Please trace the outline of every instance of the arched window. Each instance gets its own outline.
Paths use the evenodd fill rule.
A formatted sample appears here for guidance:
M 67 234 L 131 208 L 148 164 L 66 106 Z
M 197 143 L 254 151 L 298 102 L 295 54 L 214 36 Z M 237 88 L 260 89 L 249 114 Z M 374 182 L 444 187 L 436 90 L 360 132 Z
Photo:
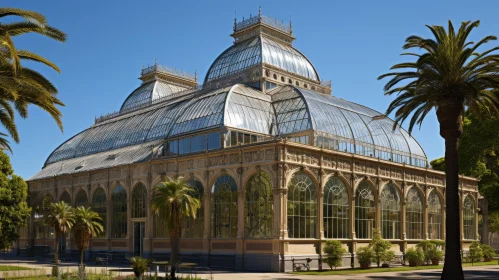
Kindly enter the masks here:
M 407 195 L 406 212 L 406 235 L 407 239 L 423 239 L 423 205 L 421 196 L 417 189 L 413 187 L 409 191 Z
M 71 205 L 71 198 L 68 192 L 66 191 L 64 191 L 61 195 L 59 199 L 59 201 L 63 201 L 68 204 Z
M 146 188 L 142 183 L 138 183 L 134 188 L 132 194 L 132 218 L 140 218 L 147 217 L 147 213 L 146 209 L 147 203 L 147 192 Z
M 324 188 L 323 214 L 324 218 L 324 234 L 325 238 L 349 238 L 349 226 L 350 214 L 349 201 L 346 187 L 342 180 L 336 177 L 333 177 L 329 179 Z
M 212 231 L 212 238 L 237 238 L 237 217 L 238 213 L 237 200 L 237 185 L 234 179 L 228 175 L 221 175 L 215 182 L 212 188 L 211 205 Z
M 471 240 L 475 239 L 475 208 L 473 198 L 469 195 L 468 194 L 465 198 L 463 208 L 463 223 L 464 235 L 464 239 L 471 239 Z
M 75 206 L 77 207 L 81 206 L 85 207 L 88 207 L 88 201 L 86 193 L 84 190 L 80 190 L 77 194 L 75 200 Z
M 400 231 L 400 198 L 398 192 L 396 188 L 393 184 L 389 183 L 383 187 L 380 198 L 381 204 L 380 206 L 381 210 L 381 227 L 382 237 L 386 239 L 401 239 Z
M 123 186 L 116 186 L 112 192 L 111 201 L 112 204 L 111 235 L 112 238 L 126 238 L 127 232 L 127 197 L 126 192 Z
M 97 237 L 105 237 L 105 233 L 107 224 L 107 211 L 106 198 L 106 194 L 103 188 L 99 187 L 100 188 L 97 188 L 93 194 L 92 201 L 92 210 L 93 210 L 98 213 L 101 218 L 102 218 L 102 222 L 101 222 L 104 229 L 104 231 Z
M 191 217 L 185 217 L 184 220 L 183 232 L 182 237 L 185 238 L 203 238 L 204 223 L 203 196 L 204 193 L 202 184 L 198 181 L 194 179 L 187 180 L 188 185 L 192 187 L 195 192 L 191 195 L 196 198 L 200 201 L 200 208 L 198 208 L 195 220 Z
M 441 229 L 442 217 L 442 208 L 440 198 L 436 192 L 437 191 L 432 191 L 429 196 L 428 201 L 428 235 L 429 239 L 442 239 Z
M 271 238 L 272 234 L 273 199 L 272 190 L 272 185 L 270 176 L 264 172 L 259 171 L 250 178 L 246 184 L 245 197 L 245 238 Z
M 372 238 L 372 232 L 375 225 L 375 199 L 373 191 L 370 185 L 367 181 L 362 181 L 357 188 L 355 200 L 355 224 L 356 238 L 363 239 L 367 239 Z
M 45 224 L 44 220 L 44 216 L 47 210 L 49 205 L 54 202 L 54 198 L 49 194 L 43 195 L 40 193 L 34 192 L 30 194 L 30 198 L 31 204 L 33 208 L 34 218 L 34 229 L 36 238 L 49 238 L 53 237 L 54 230 L 50 227 Z
M 290 238 L 316 238 L 317 214 L 317 202 L 316 187 L 312 180 L 305 173 L 299 172 L 294 175 L 288 185 L 287 217 L 288 225 L 288 234 Z

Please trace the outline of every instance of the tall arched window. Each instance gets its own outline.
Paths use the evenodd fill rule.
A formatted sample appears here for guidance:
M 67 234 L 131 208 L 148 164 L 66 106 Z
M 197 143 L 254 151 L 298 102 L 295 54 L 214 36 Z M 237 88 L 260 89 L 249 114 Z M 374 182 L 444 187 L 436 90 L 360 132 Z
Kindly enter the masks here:
M 414 186 L 409 191 L 407 195 L 406 212 L 406 235 L 407 239 L 423 239 L 423 201 L 420 194 Z
M 184 220 L 183 232 L 182 237 L 185 238 L 203 238 L 204 223 L 203 194 L 204 196 L 203 186 L 200 181 L 193 179 L 187 180 L 187 184 L 193 188 L 194 192 L 192 196 L 196 198 L 200 201 L 200 208 L 198 208 L 195 220 L 191 217 L 185 217 Z
M 401 239 L 400 212 L 400 198 L 398 192 L 394 184 L 389 183 L 383 187 L 380 197 L 381 205 L 380 204 L 381 212 L 381 227 L 382 237 L 386 239 Z
M 68 192 L 66 191 L 64 191 L 61 195 L 59 199 L 59 201 L 63 201 L 68 204 L 71 205 L 71 198 Z
M 34 192 L 30 194 L 30 201 L 33 208 L 34 218 L 34 223 L 33 223 L 35 230 L 35 234 L 36 238 L 50 238 L 54 236 L 50 234 L 54 232 L 52 227 L 47 226 L 44 220 L 44 216 L 47 210 L 49 205 L 54 202 L 53 196 L 49 194 L 43 195 L 39 193 Z
M 86 193 L 84 190 L 80 190 L 77 194 L 75 200 L 75 206 L 77 207 L 81 206 L 85 207 L 88 207 L 88 201 Z
M 469 195 L 467 195 L 464 200 L 463 211 L 463 223 L 464 235 L 464 239 L 471 239 L 471 240 L 475 239 L 475 208 L 473 198 Z
M 272 190 L 272 185 L 270 176 L 263 171 L 259 171 L 250 178 L 246 184 L 245 197 L 245 238 L 271 238 L 272 234 L 273 199 Z
M 237 238 L 237 217 L 238 213 L 237 200 L 237 185 L 234 179 L 228 175 L 221 175 L 215 182 L 212 189 L 211 204 L 212 232 L 212 238 Z
M 372 232 L 375 225 L 375 196 L 370 184 L 366 181 L 362 181 L 357 188 L 355 200 L 355 224 L 356 238 L 363 239 L 367 239 L 372 238 Z
M 142 183 L 138 183 L 134 188 L 132 194 L 132 218 L 140 218 L 147 217 L 147 213 L 146 209 L 147 203 L 147 192 L 146 188 Z
M 342 180 L 336 177 L 333 177 L 329 179 L 324 188 L 323 214 L 324 218 L 324 234 L 325 238 L 349 238 L 350 212 L 349 201 L 346 187 Z
M 113 191 L 111 198 L 112 207 L 111 230 L 111 238 L 126 238 L 127 232 L 127 197 L 126 192 L 123 186 L 116 186 Z
M 287 217 L 288 225 L 288 234 L 290 238 L 316 238 L 317 214 L 317 202 L 316 187 L 312 180 L 303 171 L 298 173 L 294 174 L 288 185 Z
M 436 191 L 432 191 L 429 196 L 428 201 L 428 235 L 429 239 L 442 239 L 441 229 L 442 217 L 442 208 L 440 198 Z
M 93 210 L 98 213 L 102 220 L 101 222 L 104 229 L 104 231 L 97 237 L 105 237 L 105 233 L 107 224 L 107 211 L 106 198 L 106 194 L 103 188 L 99 187 L 100 188 L 97 188 L 93 194 L 92 201 L 92 210 Z

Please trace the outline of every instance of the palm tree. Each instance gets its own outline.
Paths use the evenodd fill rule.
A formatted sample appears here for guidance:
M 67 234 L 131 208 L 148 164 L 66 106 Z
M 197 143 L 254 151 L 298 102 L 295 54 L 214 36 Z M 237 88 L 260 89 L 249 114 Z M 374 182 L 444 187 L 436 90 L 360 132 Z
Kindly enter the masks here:
M 165 220 L 167 227 L 168 225 L 171 247 L 170 263 L 172 267 L 171 274 L 172 279 L 175 279 L 175 266 L 179 260 L 178 258 L 180 246 L 179 240 L 181 236 L 183 219 L 185 217 L 189 217 L 196 218 L 196 212 L 201 205 L 200 201 L 195 197 L 196 191 L 188 185 L 186 181 L 182 176 L 176 179 L 168 178 L 154 187 L 151 204 L 152 212 Z
M 479 21 L 469 22 L 463 22 L 456 35 L 453 24 L 449 21 L 447 30 L 441 26 L 427 26 L 435 38 L 427 39 L 417 36 L 408 37 L 403 48 L 408 49 L 416 48 L 422 50 L 421 54 L 411 53 L 402 54 L 416 57 L 416 61 L 397 64 L 390 69 L 399 71 L 382 75 L 378 79 L 392 77 L 384 87 L 385 95 L 398 94 L 388 108 L 386 114 L 395 111 L 395 127 L 410 117 L 409 133 L 416 124 L 421 125 L 426 116 L 434 108 L 440 125 L 440 136 L 445 139 L 446 205 L 446 234 L 445 263 L 441 279 L 464 279 L 461 263 L 460 248 L 460 229 L 458 187 L 458 140 L 462 133 L 462 127 L 463 115 L 465 111 L 482 116 L 498 113 L 499 101 L 497 95 L 499 88 L 499 55 L 493 53 L 499 49 L 499 46 L 479 53 L 478 48 L 489 41 L 498 39 L 494 36 L 487 36 L 476 43 L 468 41 L 468 36 L 474 28 L 479 26 Z
M 0 19 L 10 16 L 15 16 L 22 17 L 26 20 L 21 22 L 0 23 L 0 121 L 4 126 L 15 142 L 19 142 L 19 137 L 14 122 L 13 106 L 22 118 L 26 118 L 28 114 L 27 108 L 29 104 L 36 105 L 50 114 L 62 130 L 61 112 L 55 105 L 64 105 L 56 96 L 58 91 L 53 84 L 42 75 L 36 71 L 21 66 L 21 60 L 28 60 L 38 62 L 46 65 L 54 69 L 55 71 L 60 72 L 59 68 L 54 64 L 45 58 L 27 50 L 17 50 L 14 44 L 12 37 L 28 33 L 37 33 L 62 42 L 66 41 L 66 34 L 48 25 L 45 18 L 40 14 L 35 12 L 13 8 L 0 8 Z M 10 149 L 9 144 L 6 140 L 0 140 L 1 144 L 6 148 Z M 5 139 L 4 135 L 0 135 L 0 139 Z
M 48 208 L 45 218 L 46 225 L 53 227 L 55 231 L 56 244 L 55 248 L 54 259 L 54 263 L 59 263 L 59 248 L 60 238 L 62 234 L 68 233 L 71 229 L 75 222 L 72 207 L 63 201 L 51 203 Z
M 81 205 L 73 210 L 74 218 L 75 222 L 72 228 L 72 232 L 74 236 L 75 242 L 80 252 L 80 265 L 83 265 L 84 251 L 88 248 L 91 237 L 96 236 L 103 232 L 102 219 L 97 212 L 93 211 L 90 207 L 86 208 Z

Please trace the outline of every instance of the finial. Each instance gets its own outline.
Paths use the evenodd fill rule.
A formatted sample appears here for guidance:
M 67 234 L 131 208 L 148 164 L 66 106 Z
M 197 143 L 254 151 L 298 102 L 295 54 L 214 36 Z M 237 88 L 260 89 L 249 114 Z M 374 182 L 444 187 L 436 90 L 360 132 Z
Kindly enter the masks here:
M 260 4 L 259 8 L 259 12 L 258 16 L 261 18 L 262 15 L 261 10 L 262 12 L 261 6 Z
M 197 71 L 195 68 L 194 77 L 194 78 L 197 83 Z
M 236 31 L 237 19 L 237 14 L 235 10 L 234 24 L 233 29 L 234 33 Z
M 289 23 L 290 34 L 292 34 L 293 33 L 292 28 L 292 23 L 291 14 L 290 17 L 290 25 Z
M 155 58 L 155 65 L 154 66 L 156 71 L 158 69 L 157 58 Z

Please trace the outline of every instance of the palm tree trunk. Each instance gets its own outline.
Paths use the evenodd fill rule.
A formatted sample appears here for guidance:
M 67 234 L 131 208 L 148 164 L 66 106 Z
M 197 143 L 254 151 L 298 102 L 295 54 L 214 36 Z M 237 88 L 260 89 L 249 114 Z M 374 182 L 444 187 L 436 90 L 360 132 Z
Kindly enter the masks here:
M 171 251 L 170 259 L 171 269 L 171 279 L 175 279 L 176 265 L 179 260 L 180 242 L 178 234 L 174 232 L 170 235 Z
M 60 236 L 61 234 L 56 232 L 55 248 L 54 257 L 54 264 L 58 264 L 59 250 Z
M 440 125 L 440 134 L 445 140 L 445 153 L 446 187 L 445 186 L 446 218 L 445 230 L 446 238 L 445 255 L 443 272 L 440 279 L 445 279 L 460 280 L 464 278 L 461 261 L 460 246 L 460 221 L 459 214 L 460 208 L 458 192 L 459 187 L 458 140 L 462 133 L 462 113 L 463 109 L 462 102 L 457 102 L 453 104 L 446 104 L 437 109 L 437 115 Z
M 80 250 L 80 265 L 83 265 L 84 259 L 84 250 Z

